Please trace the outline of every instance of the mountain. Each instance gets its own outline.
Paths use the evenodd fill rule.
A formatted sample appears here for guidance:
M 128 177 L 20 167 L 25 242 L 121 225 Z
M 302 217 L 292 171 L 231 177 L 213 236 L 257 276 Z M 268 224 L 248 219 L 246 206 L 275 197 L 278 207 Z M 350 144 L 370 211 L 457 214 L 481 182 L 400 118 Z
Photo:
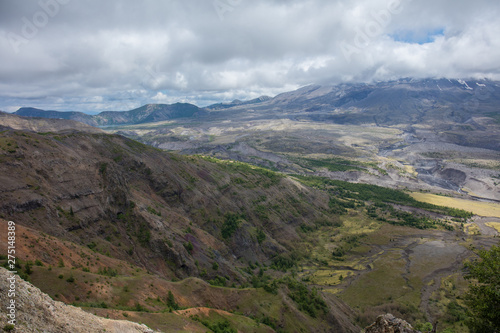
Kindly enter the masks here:
M 312 85 L 294 91 L 281 94 L 272 98 L 264 96 L 248 101 L 236 100 L 230 103 L 221 103 L 202 108 L 187 103 L 165 104 L 149 104 L 130 111 L 108 111 L 92 116 L 77 112 L 67 112 L 47 111 L 31 108 L 21 108 L 15 113 L 24 116 L 70 119 L 83 122 L 92 126 L 112 126 L 151 123 L 167 120 L 201 118 L 206 122 L 241 119 L 246 121 L 267 119 L 316 122 L 383 127 L 392 126 L 402 128 L 410 128 L 415 125 L 426 126 L 434 133 L 438 133 L 443 141 L 461 145 L 495 150 L 500 151 L 500 132 L 498 128 L 498 105 L 500 101 L 500 83 L 486 80 L 438 79 L 408 79 L 368 84 Z
M 355 332 L 374 321 L 377 315 L 388 310 L 413 322 L 429 317 L 450 318 L 447 308 L 436 310 L 428 299 L 433 295 L 442 303 L 456 302 L 465 285 L 459 279 L 462 261 L 472 253 L 464 244 L 488 246 L 495 242 L 495 237 L 476 235 L 471 223 L 462 229 L 470 213 L 417 202 L 406 193 L 370 185 L 354 184 L 316 177 L 290 176 L 236 161 L 226 161 L 204 156 L 184 156 L 159 150 L 117 135 L 71 131 L 39 132 L 4 129 L 0 134 L 0 226 L 7 229 L 8 221 L 15 221 L 17 266 L 19 274 L 56 300 L 81 307 L 102 317 L 133 320 L 165 332 L 180 330 L 204 332 L 214 325 L 233 328 L 245 332 L 303 331 L 314 332 Z M 429 283 L 439 279 L 448 281 L 457 287 L 448 293 L 447 284 Z M 7 242 L 2 238 L 0 252 L 7 253 Z M 7 256 L 0 256 L 0 265 L 7 266 Z
M 464 127 L 478 135 L 490 125 L 498 123 L 498 107 L 500 100 L 500 82 L 484 80 L 468 80 L 428 79 L 424 80 L 408 79 L 368 84 L 346 84 L 330 86 L 311 85 L 294 91 L 281 94 L 269 100 L 251 106 L 254 112 L 260 116 L 277 117 L 355 125 L 370 124 L 377 126 L 396 126 L 427 125 L 451 132 L 459 136 L 455 139 L 467 144 L 468 138 L 460 133 Z M 489 148 L 500 150 L 500 146 L 488 139 L 489 135 L 481 139 L 482 143 Z M 227 112 L 241 110 L 244 106 L 235 105 Z M 494 134 L 498 138 L 496 130 Z
M 181 118 L 186 118 L 203 115 L 206 112 L 194 105 L 186 103 L 176 103 L 171 105 L 163 104 L 149 104 L 133 110 L 120 112 L 110 111 L 102 112 L 92 118 L 101 126 L 124 124 L 138 124 L 152 122 L 156 122 Z
M 97 123 L 92 120 L 92 116 L 81 112 L 76 112 L 70 111 L 66 112 L 54 111 L 47 111 L 35 108 L 27 107 L 23 107 L 16 111 L 14 114 L 21 116 L 28 117 L 48 118 L 72 120 L 82 122 L 91 126 L 97 125 Z
M 438 193 L 445 191 L 451 195 L 464 194 L 489 200 L 500 200 L 497 177 L 500 166 L 500 82 L 485 80 L 439 79 L 402 79 L 394 81 L 365 84 L 313 85 L 247 105 L 237 102 L 219 108 L 215 107 L 201 121 L 186 119 L 180 123 L 172 122 L 165 126 L 161 124 L 111 129 L 136 140 L 162 149 L 179 151 L 184 154 L 201 154 L 250 163 L 292 174 L 304 173 L 397 188 L 407 188 L 414 191 L 429 190 Z
M 183 306 L 219 304 L 217 299 L 209 300 L 214 288 L 233 286 L 234 296 L 219 299 L 229 310 L 238 306 L 246 311 L 245 316 L 266 316 L 265 307 L 245 305 L 250 292 L 238 293 L 238 287 L 263 286 L 290 269 L 301 255 L 299 226 L 314 228 L 315 224 L 336 225 L 339 221 L 337 215 L 329 213 L 327 193 L 300 185 L 297 181 L 271 171 L 238 163 L 232 163 L 199 157 L 185 157 L 163 152 L 117 135 L 77 132 L 42 133 L 7 130 L 0 133 L 0 184 L 0 216 L 16 222 L 19 235 L 40 239 L 33 247 L 18 250 L 25 260 L 40 261 L 45 268 L 36 268 L 33 278 L 43 290 L 72 302 L 85 299 L 89 302 L 106 303 L 115 307 L 134 307 L 134 301 L 150 311 L 160 311 L 158 305 L 141 296 L 165 285 L 164 280 L 203 278 L 195 283 L 206 290 L 192 295 L 178 286 L 174 288 Z M 331 295 L 320 296 L 303 285 L 291 280 L 283 280 L 284 288 L 277 283 L 269 293 L 257 290 L 251 292 L 253 299 L 271 303 L 283 311 L 273 313 L 271 323 L 278 322 L 286 328 L 301 327 L 314 331 L 355 332 L 350 316 L 354 314 L 345 304 Z M 145 285 L 131 303 L 118 297 L 104 298 L 84 284 L 86 274 L 99 279 L 99 275 L 112 277 L 113 284 L 121 285 L 126 277 L 142 284 L 148 275 L 134 277 L 136 268 L 161 279 Z M 57 274 L 75 277 L 78 288 L 61 290 L 45 281 L 57 281 Z M 301 303 L 307 300 L 317 302 L 318 309 L 303 310 Z M 291 291 L 296 289 L 305 299 L 297 299 Z M 93 294 L 89 297 L 79 293 L 86 288 Z M 42 240 L 49 234 L 51 245 Z M 121 288 L 113 292 L 110 288 L 109 294 L 122 293 Z M 206 300 L 196 304 L 201 296 Z
M 13 114 L 0 112 L 0 127 L 18 130 L 23 130 L 37 132 L 48 132 L 71 131 L 78 131 L 92 133 L 103 133 L 103 131 L 99 129 L 74 120 L 49 119 L 45 118 L 24 117 Z
M 357 332 L 387 311 L 419 328 L 438 319 L 443 330 L 461 331 L 468 315 L 462 299 L 468 284 L 462 277 L 463 260 L 475 257 L 472 248 L 488 247 L 497 242 L 500 213 L 498 130 L 497 83 L 487 81 L 407 80 L 366 85 L 310 86 L 264 101 L 210 111 L 203 115 L 135 125 L 113 125 L 105 134 L 68 130 L 66 120 L 50 119 L 52 130 L 36 131 L 37 118 L 24 119 L 23 127 L 4 126 L 0 134 L 0 226 L 6 230 L 9 221 L 16 221 L 18 273 L 53 299 L 77 306 L 100 316 L 145 323 L 151 328 L 164 331 L 214 331 L 224 328 L 246 332 L 300 331 L 315 332 Z M 126 116 L 140 123 L 156 112 L 146 109 Z M 7 253 L 7 241 L 1 240 L 0 253 Z M 140 143 L 113 133 L 121 133 L 149 144 Z M 8 266 L 7 257 L 1 255 L 0 265 Z
M 246 101 L 236 100 L 231 101 L 233 102 L 227 103 L 219 103 L 211 105 L 206 107 L 206 109 L 213 110 L 218 110 L 230 108 L 236 106 L 249 105 L 256 104 L 271 100 L 272 98 L 268 96 L 260 96 L 258 98 Z
M 50 118 L 67 119 L 81 122 L 91 126 L 106 126 L 130 124 L 137 124 L 162 121 L 181 118 L 186 118 L 199 116 L 208 113 L 194 105 L 186 103 L 176 103 L 171 105 L 163 104 L 149 104 L 133 110 L 127 111 L 105 111 L 93 116 L 80 112 L 70 112 L 48 111 L 32 108 L 21 108 L 13 114 L 22 116 Z

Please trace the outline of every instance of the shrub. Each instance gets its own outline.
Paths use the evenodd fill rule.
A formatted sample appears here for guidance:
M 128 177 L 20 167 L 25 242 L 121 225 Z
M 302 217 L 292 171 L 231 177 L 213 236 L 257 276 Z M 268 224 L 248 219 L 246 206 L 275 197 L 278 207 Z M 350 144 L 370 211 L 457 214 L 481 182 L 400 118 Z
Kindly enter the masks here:
M 212 332 L 217 333 L 237 333 L 237 330 L 231 327 L 230 323 L 226 318 L 222 321 L 211 323 L 206 320 L 203 320 L 196 316 L 193 316 L 191 319 L 198 321 L 212 331 Z
M 257 235 L 256 235 L 258 243 L 260 244 L 266 239 L 266 235 L 263 230 L 259 228 L 257 231 Z
M 176 302 L 173 294 L 170 290 L 168 293 L 167 300 L 167 306 L 172 309 L 174 310 L 178 310 L 180 308 L 178 304 Z
M 278 255 L 277 257 L 273 259 L 273 264 L 272 262 L 271 268 L 285 272 L 289 269 L 290 269 L 297 266 L 298 259 L 294 256 L 293 255 L 287 256 Z
M 194 249 L 194 247 L 190 240 L 189 242 L 185 242 L 183 245 L 187 251 L 188 251 L 191 255 Z
M 13 324 L 6 324 L 3 328 L 3 329 L 5 332 L 9 332 L 14 331 L 15 327 Z
M 64 263 L 62 259 L 63 258 L 60 258 L 58 263 L 58 267 L 61 267 L 59 268 L 65 267 Z
M 114 277 L 118 275 L 118 273 L 116 269 L 108 268 L 109 267 L 101 268 L 101 266 L 98 270 L 97 274 L 107 276 Z
M 309 290 L 307 286 L 304 284 L 288 277 L 284 280 L 289 289 L 289 297 L 296 302 L 300 310 L 310 315 L 311 317 L 316 318 L 318 311 L 323 311 L 323 313 L 326 313 L 328 308 L 326 303 L 317 292 L 316 289 Z
M 226 286 L 226 278 L 224 277 L 217 276 L 213 279 L 208 281 L 210 285 L 224 287 Z
M 145 223 L 142 223 L 139 225 L 139 229 L 137 233 L 137 237 L 139 242 L 142 246 L 146 246 L 150 241 L 151 237 L 151 233 L 148 227 Z
M 31 275 L 33 272 L 32 268 L 32 264 L 29 260 L 25 265 L 25 272 L 27 275 Z
M 221 231 L 222 237 L 225 239 L 230 238 L 238 228 L 240 224 L 240 215 L 233 213 L 226 213 L 224 218 L 224 222 Z

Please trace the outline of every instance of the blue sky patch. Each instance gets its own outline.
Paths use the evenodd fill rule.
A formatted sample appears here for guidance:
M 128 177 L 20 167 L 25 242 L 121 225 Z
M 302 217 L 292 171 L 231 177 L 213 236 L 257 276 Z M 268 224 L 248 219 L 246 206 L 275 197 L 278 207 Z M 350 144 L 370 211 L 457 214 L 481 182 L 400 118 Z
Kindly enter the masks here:
M 433 30 L 422 31 L 402 30 L 390 35 L 388 35 L 396 41 L 411 44 L 421 44 L 431 43 L 437 38 L 435 37 L 444 36 L 444 28 L 437 28 Z

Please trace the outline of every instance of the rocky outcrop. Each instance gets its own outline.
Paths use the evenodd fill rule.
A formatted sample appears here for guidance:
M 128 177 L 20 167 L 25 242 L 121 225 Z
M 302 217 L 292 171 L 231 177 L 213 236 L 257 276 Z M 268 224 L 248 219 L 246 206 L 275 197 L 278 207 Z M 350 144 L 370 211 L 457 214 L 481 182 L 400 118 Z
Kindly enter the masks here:
M 10 287 L 12 280 L 6 280 L 12 277 L 12 274 L 4 268 L 0 268 L 0 322 L 5 323 L 11 320 L 8 316 L 10 312 L 7 307 L 14 298 L 16 307 L 15 316 L 16 321 L 15 323 L 16 331 L 29 333 L 36 332 L 79 333 L 97 332 L 134 333 L 152 333 L 156 332 L 144 325 L 122 320 L 112 320 L 98 317 L 92 314 L 88 313 L 77 307 L 67 305 L 61 302 L 55 301 L 42 292 L 38 288 L 14 275 L 16 282 L 11 284 L 15 286 L 15 297 L 9 297 L 11 288 Z
M 378 317 L 374 323 L 365 329 L 365 333 L 421 333 L 420 331 L 414 330 L 410 324 L 403 320 L 395 317 L 391 314 L 386 314 Z

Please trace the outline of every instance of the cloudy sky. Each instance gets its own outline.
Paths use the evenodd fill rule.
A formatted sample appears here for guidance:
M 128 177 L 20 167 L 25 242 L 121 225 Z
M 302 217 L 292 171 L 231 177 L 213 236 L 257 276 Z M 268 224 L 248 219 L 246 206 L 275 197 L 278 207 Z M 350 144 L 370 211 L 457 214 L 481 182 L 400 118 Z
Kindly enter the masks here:
M 0 110 L 11 112 L 24 105 L 46 109 L 92 112 L 106 110 L 127 110 L 148 103 L 190 102 L 202 106 L 218 102 L 253 98 L 263 95 L 273 95 L 309 84 L 334 84 L 342 82 L 365 82 L 387 80 L 403 77 L 500 78 L 500 2 L 496 0 L 201 0 L 123 0 L 117 1 L 79 0 L 0 0 Z

